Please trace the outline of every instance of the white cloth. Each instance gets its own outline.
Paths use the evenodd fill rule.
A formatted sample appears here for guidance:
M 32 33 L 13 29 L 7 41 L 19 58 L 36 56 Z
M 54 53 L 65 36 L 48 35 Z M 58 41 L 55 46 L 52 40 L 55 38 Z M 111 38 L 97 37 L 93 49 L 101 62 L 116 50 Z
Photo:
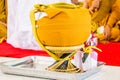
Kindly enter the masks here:
M 12 45 L 17 48 L 27 49 L 40 50 L 42 49 L 40 47 L 34 38 L 32 31 L 32 28 L 30 20 L 30 15 L 29 17 L 30 12 L 33 8 L 34 4 L 37 4 L 42 3 L 47 4 L 57 2 L 63 1 L 61 2 L 66 2 L 70 3 L 72 1 L 70 0 L 8 0 L 8 30 L 7 43 L 8 43 Z

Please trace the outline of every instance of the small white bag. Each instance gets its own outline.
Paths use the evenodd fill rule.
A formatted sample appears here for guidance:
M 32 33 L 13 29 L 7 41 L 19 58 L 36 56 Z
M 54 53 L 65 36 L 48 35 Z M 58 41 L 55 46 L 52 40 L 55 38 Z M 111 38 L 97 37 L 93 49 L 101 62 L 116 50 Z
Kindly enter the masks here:
M 97 67 L 98 53 L 93 49 L 92 48 L 92 47 L 100 51 L 102 51 L 94 46 L 97 46 L 98 43 L 97 38 L 94 34 L 90 34 L 90 36 L 86 42 L 85 45 L 88 47 L 92 46 L 91 47 L 91 49 L 89 48 L 91 52 L 89 53 L 87 53 L 83 51 L 79 51 L 75 54 L 74 58 L 74 62 L 77 67 L 80 68 L 81 68 L 86 71 L 87 70 L 89 70 L 93 68 Z
M 75 66 L 78 66 L 76 67 L 81 68 L 85 71 L 92 69 L 96 67 L 97 67 L 97 60 L 98 56 L 97 52 L 93 51 L 93 52 L 88 54 L 89 53 L 85 53 L 81 51 L 79 51 L 75 54 L 74 59 Z M 86 56 L 87 55 L 87 58 Z M 85 59 L 85 57 L 86 57 L 86 58 Z M 84 58 L 84 59 L 83 60 L 83 58 Z

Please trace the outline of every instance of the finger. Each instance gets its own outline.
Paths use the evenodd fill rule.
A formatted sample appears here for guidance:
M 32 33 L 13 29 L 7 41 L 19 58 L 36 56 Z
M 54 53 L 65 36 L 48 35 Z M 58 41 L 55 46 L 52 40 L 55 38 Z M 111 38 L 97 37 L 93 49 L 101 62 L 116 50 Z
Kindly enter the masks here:
M 78 0 L 71 0 L 72 3 L 77 4 L 78 4 Z
M 94 12 L 90 10 L 89 9 L 89 12 L 92 16 Z
M 89 9 L 90 11 L 94 11 L 94 7 L 90 7 Z
M 106 39 L 106 40 L 110 40 L 110 34 L 109 34 L 105 32 L 104 35 Z
M 105 32 L 105 36 L 107 40 L 108 38 L 108 36 Z
M 104 34 L 106 40 L 109 40 L 108 36 L 106 35 L 108 34 Z
M 89 7 L 87 3 L 84 3 L 83 6 L 84 8 L 88 8 Z
M 96 12 L 98 9 L 99 8 L 95 8 L 94 11 Z
M 95 7 L 91 7 L 88 9 L 94 12 L 96 12 L 98 9 Z

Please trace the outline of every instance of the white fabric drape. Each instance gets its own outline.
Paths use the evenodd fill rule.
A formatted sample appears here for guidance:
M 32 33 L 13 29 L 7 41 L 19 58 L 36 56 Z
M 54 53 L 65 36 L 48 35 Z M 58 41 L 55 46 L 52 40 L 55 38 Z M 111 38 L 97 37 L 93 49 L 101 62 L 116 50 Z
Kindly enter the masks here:
M 8 30 L 7 43 L 11 44 L 12 45 L 17 48 L 27 49 L 40 50 L 42 49 L 40 47 L 34 38 L 34 37 L 32 33 L 32 28 L 30 20 L 30 15 L 29 17 L 30 11 L 30 9 L 31 11 L 35 3 L 36 4 L 42 3 L 47 4 L 57 2 L 63 1 L 61 2 L 66 2 L 70 3 L 72 1 L 70 0 L 8 0 Z

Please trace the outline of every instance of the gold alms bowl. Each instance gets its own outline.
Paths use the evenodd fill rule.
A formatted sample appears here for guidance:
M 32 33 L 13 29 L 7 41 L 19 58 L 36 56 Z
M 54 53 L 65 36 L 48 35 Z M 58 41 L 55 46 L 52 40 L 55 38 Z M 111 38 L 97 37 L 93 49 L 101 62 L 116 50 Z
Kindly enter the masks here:
M 91 30 L 91 18 L 89 12 L 90 11 L 84 8 L 80 7 L 79 7 L 75 5 L 66 3 L 54 3 L 56 4 L 41 5 L 43 4 L 35 5 L 35 9 L 31 11 L 31 18 L 33 29 L 34 35 L 37 41 L 43 50 L 44 50 L 52 57 L 56 60 L 56 62 L 50 66 L 49 65 L 48 70 L 60 71 L 65 72 L 79 72 L 80 70 L 73 65 L 70 61 L 74 54 L 80 49 L 82 44 L 86 41 L 90 34 Z M 35 20 L 35 13 L 38 12 L 45 12 L 47 15 L 41 18 L 42 19 Z M 57 8 L 56 6 L 57 4 Z

